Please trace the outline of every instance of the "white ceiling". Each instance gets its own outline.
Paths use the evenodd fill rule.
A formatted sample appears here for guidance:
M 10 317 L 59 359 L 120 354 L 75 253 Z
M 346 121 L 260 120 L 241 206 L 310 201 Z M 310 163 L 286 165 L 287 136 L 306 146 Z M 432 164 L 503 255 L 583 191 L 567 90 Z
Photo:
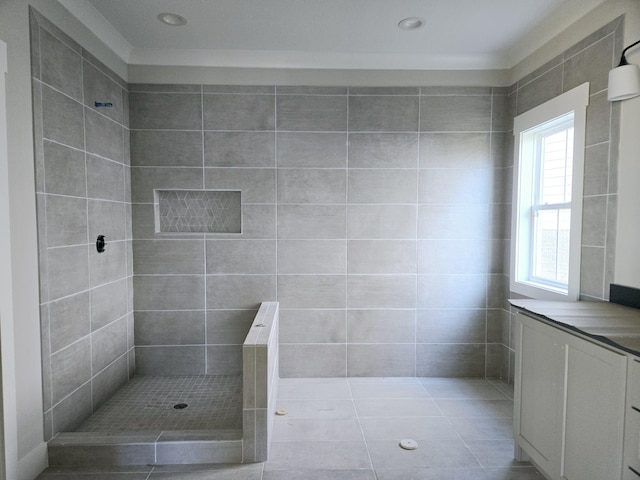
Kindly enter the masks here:
M 477 69 L 481 70 L 510 68 L 567 26 L 605 0 L 58 0 L 129 64 L 258 67 L 412 69 Z M 187 18 L 188 24 L 182 27 L 168 26 L 158 21 L 157 15 L 163 12 L 177 13 Z M 425 19 L 425 27 L 414 31 L 403 31 L 397 27 L 399 20 L 416 15 Z M 544 35 L 535 35 L 539 29 Z

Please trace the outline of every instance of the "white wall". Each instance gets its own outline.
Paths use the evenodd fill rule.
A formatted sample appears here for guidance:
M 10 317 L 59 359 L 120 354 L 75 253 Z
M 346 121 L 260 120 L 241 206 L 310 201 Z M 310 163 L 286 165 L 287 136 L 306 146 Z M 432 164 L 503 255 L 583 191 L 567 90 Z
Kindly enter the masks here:
M 3 358 L 5 399 L 9 399 L 5 405 L 5 418 L 15 418 L 15 422 L 5 432 L 5 443 L 14 447 L 7 451 L 7 470 L 10 476 L 16 475 L 21 461 L 36 456 L 33 469 L 27 466 L 30 475 L 44 464 L 42 426 L 42 402 L 40 374 L 40 358 L 37 259 L 35 213 L 35 199 L 33 193 L 33 155 L 30 101 L 28 24 L 26 6 L 10 2 L 3 2 L 0 11 L 0 31 L 8 46 L 8 73 L 6 78 L 7 100 L 7 116 L 10 120 L 7 126 L 8 172 L 7 176 L 9 209 L 10 271 L 5 274 L 11 283 L 10 298 L 2 300 L 8 311 L 3 311 L 3 351 L 15 351 L 14 358 Z M 5 344 L 5 329 L 9 330 L 13 326 L 15 345 Z M 16 402 L 12 405 L 9 397 L 14 393 Z M 14 385 L 10 384 L 12 376 Z
M 385 70 L 291 69 L 212 67 L 175 67 L 140 65 L 129 65 L 129 83 L 203 84 L 256 85 L 303 85 L 326 86 L 443 86 L 508 86 L 510 79 L 509 70 L 462 70 L 458 71 L 432 70 L 419 71 L 415 70 Z
M 616 249 L 615 276 L 615 282 L 624 285 L 640 288 L 640 134 L 640 96 L 622 103 L 622 112 L 619 175 L 619 190 L 618 225 Z M 627 59 L 634 64 L 640 64 L 640 45 Z M 640 39 L 640 28 L 633 29 L 637 38 L 630 40 L 625 38 L 625 46 Z
M 4 392 L 1 401 L 4 410 L 0 414 L 2 425 L 8 424 L 11 432 L 16 431 L 15 415 L 5 415 L 5 412 L 15 412 L 15 388 L 13 334 L 12 311 L 13 313 L 11 260 L 10 251 L 9 218 L 9 197 L 8 168 L 5 75 L 7 71 L 7 54 L 6 43 L 0 41 L 0 336 L 2 342 L 0 364 L 9 367 L 6 372 L 1 372 L 2 386 L 0 392 Z M 15 444 L 4 444 L 5 433 L 4 429 L 0 433 L 0 465 L 2 469 L 0 473 L 0 480 L 16 475 L 13 470 L 7 472 L 4 466 L 6 457 L 13 458 L 18 456 Z M 8 451 L 4 452 L 7 445 Z
M 3 0 L 0 4 L 0 39 L 7 44 L 8 72 L 6 78 L 7 106 L 7 140 L 8 161 L 6 165 L 0 164 L 2 179 L 0 202 L 0 304 L 4 405 L 6 470 L 8 479 L 33 479 L 46 465 L 46 444 L 43 440 L 43 422 L 38 277 L 34 176 L 28 8 L 31 4 L 114 70 L 126 78 L 126 65 L 103 45 L 83 26 L 56 2 L 49 0 Z

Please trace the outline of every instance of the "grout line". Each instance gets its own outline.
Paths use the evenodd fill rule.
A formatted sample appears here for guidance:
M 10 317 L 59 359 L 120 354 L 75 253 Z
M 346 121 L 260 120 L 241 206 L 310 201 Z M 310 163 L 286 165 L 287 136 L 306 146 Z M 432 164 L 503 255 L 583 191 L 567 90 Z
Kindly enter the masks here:
M 487 283 L 485 293 L 484 326 L 484 341 L 485 345 L 484 352 L 484 375 L 486 378 L 489 365 L 488 326 L 489 318 L 489 282 L 491 282 L 491 275 L 487 274 Z M 489 157 L 491 165 L 495 167 L 496 162 L 493 153 L 493 146 L 494 104 L 495 97 L 492 93 L 490 103 L 490 116 L 489 120 L 490 124 L 489 143 Z M 493 232 L 491 238 L 487 241 L 485 255 L 488 260 L 488 270 L 491 271 L 492 254 L 492 244 L 495 239 Z M 492 198 L 492 202 L 495 202 L 495 198 Z
M 86 218 L 86 237 L 88 241 L 87 255 L 88 275 L 88 281 L 89 291 L 92 291 L 91 246 L 92 242 L 89 237 L 90 231 L 89 227 L 90 223 L 89 214 L 90 207 L 89 192 L 89 171 L 87 145 L 87 120 L 86 115 L 87 111 L 85 107 L 84 69 L 81 65 L 81 71 L 82 99 L 81 104 L 82 108 L 83 136 L 84 163 L 85 171 L 85 196 Z M 68 348 L 72 345 L 74 345 L 86 338 L 89 340 L 89 362 L 90 366 L 89 373 L 90 376 L 88 380 L 90 392 L 90 397 L 89 402 L 91 406 L 91 411 L 95 411 L 94 398 L 94 376 L 99 372 L 94 372 L 94 335 L 98 331 L 94 332 L 92 327 L 93 321 L 92 309 L 89 307 L 89 334 L 81 338 L 59 350 L 59 352 Z M 125 352 L 129 349 L 125 347 Z M 93 302 L 90 301 L 90 307 Z
M 279 300 L 278 280 L 280 265 L 279 266 L 278 245 L 278 210 L 279 206 L 278 197 L 278 183 L 279 173 L 278 169 L 279 157 L 279 145 L 278 141 L 279 137 L 278 132 L 278 111 L 277 106 L 278 92 L 276 87 L 274 87 L 274 93 L 273 97 L 274 105 L 274 165 L 274 174 L 275 178 L 274 185 L 274 200 L 275 204 L 274 213 L 275 237 L 273 240 L 275 244 L 275 300 Z
M 48 356 L 43 363 L 43 377 L 48 375 L 48 381 L 43 383 L 43 387 L 48 386 L 48 400 L 49 405 L 45 406 L 45 410 L 51 411 L 50 420 L 50 425 L 51 433 L 54 434 L 54 418 L 53 414 L 54 400 L 52 361 L 51 334 L 50 293 L 48 273 L 50 270 L 50 264 L 48 252 L 48 248 L 45 248 L 45 258 L 39 260 L 46 262 L 46 269 L 47 279 L 42 287 L 42 278 L 39 278 L 39 289 L 46 290 L 47 308 L 46 307 L 48 342 Z M 42 83 L 38 78 L 35 84 L 39 92 L 39 111 L 34 113 L 34 119 L 36 113 L 39 113 L 40 126 L 43 138 L 37 140 L 40 144 L 42 155 L 42 164 L 43 168 L 42 177 L 42 188 L 46 192 L 46 173 L 44 153 L 44 129 L 43 94 Z M 48 234 L 47 236 L 48 225 L 46 217 L 47 207 L 47 194 L 41 196 L 40 206 L 44 209 L 44 215 L 37 215 L 41 217 L 44 225 L 44 239 L 48 244 Z M 42 75 L 42 54 L 40 37 L 38 34 L 38 48 L 39 74 Z M 39 244 L 43 241 L 39 231 L 38 238 L 38 247 L 41 248 Z M 44 415 L 43 422 L 46 427 L 46 415 Z M 38 196 L 36 193 L 36 208 L 38 205 Z M 39 311 L 42 311 L 43 302 L 39 307 Z M 85 158 L 85 171 L 86 169 L 86 156 Z M 46 428 L 43 433 L 47 434 Z M 41 276 L 43 272 L 39 272 Z
M 369 446 L 363 429 L 361 421 L 356 404 L 351 386 L 351 382 L 349 381 L 349 377 L 346 377 L 347 389 L 348 387 L 351 402 L 354 410 L 356 420 L 358 424 L 360 431 L 363 443 L 368 457 L 371 470 L 375 478 L 378 479 L 378 476 L 374 467 Z
M 204 336 L 203 340 L 204 350 L 204 363 L 203 370 L 206 374 L 210 373 L 208 366 L 208 320 L 207 287 L 207 266 L 208 262 L 207 253 L 207 245 L 208 237 L 205 231 L 203 235 L 203 256 L 204 288 Z M 201 126 L 202 174 L 202 189 L 205 190 L 206 184 L 206 161 L 204 112 L 204 86 L 200 85 Z
M 346 140 L 345 185 L 345 195 L 344 248 L 345 253 L 344 270 L 345 274 L 344 291 L 344 311 L 345 341 L 345 350 L 344 354 L 345 364 L 345 377 L 349 376 L 349 281 L 349 246 L 350 242 L 349 233 L 349 190 L 349 180 L 351 168 L 350 163 L 350 131 L 349 112 L 351 88 L 347 86 L 346 111 Z
M 418 100 L 417 153 L 415 174 L 416 178 L 416 198 L 415 221 L 415 284 L 414 321 L 414 363 L 413 368 L 414 376 L 418 374 L 418 326 L 419 322 L 418 317 L 419 293 L 420 267 L 419 262 L 420 244 L 421 240 L 419 235 L 420 211 L 420 183 L 421 137 L 421 126 L 422 100 L 420 96 Z

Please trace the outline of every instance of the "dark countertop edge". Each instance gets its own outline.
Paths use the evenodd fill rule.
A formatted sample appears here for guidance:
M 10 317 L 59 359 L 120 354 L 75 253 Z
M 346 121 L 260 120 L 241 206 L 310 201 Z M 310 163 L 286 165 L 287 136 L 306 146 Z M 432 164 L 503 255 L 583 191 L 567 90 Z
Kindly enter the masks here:
M 609 346 L 633 355 L 639 357 L 640 357 L 640 350 L 635 350 L 631 347 L 627 347 L 606 337 L 601 335 L 591 334 L 573 325 L 565 323 L 524 307 L 517 305 L 514 302 L 525 299 L 508 299 L 508 301 L 513 308 L 528 313 L 566 330 L 578 333 L 595 341 Z M 637 338 L 640 344 L 640 334 Z

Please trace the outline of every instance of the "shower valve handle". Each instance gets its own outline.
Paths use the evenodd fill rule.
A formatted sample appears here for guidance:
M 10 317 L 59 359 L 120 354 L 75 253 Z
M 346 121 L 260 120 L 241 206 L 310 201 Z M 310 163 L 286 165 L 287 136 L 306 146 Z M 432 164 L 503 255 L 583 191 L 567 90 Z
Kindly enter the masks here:
M 96 243 L 96 248 L 98 253 L 102 253 L 104 252 L 106 247 L 105 236 L 103 235 L 98 235 Z

